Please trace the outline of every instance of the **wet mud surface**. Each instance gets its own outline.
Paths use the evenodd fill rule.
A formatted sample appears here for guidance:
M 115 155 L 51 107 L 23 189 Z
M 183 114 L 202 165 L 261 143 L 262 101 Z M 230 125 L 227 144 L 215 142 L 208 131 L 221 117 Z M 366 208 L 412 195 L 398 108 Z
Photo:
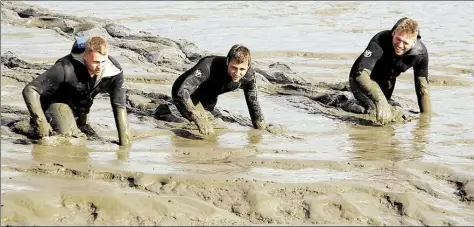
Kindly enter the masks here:
M 248 114 L 226 105 L 218 106 L 209 116 L 217 130 L 215 136 L 201 136 L 194 124 L 181 117 L 171 101 L 171 85 L 176 77 L 209 53 L 185 40 L 174 40 L 144 31 L 136 32 L 111 20 L 69 15 L 22 3 L 2 1 L 2 26 L 46 29 L 72 45 L 75 35 L 101 34 L 110 40 L 112 53 L 139 73 L 126 75 L 127 103 L 133 146 L 119 148 L 108 96 L 103 93 L 97 97 L 91 110 L 91 125 L 100 137 L 87 139 L 56 136 L 31 141 L 26 135 L 29 128 L 28 113 L 20 92 L 27 83 L 50 67 L 55 60 L 43 58 L 33 60 L 12 51 L 1 52 L 2 88 L 1 119 L 2 173 L 2 225 L 256 225 L 269 224 L 314 225 L 426 225 L 430 226 L 473 225 L 474 178 L 473 155 L 460 152 L 447 159 L 441 152 L 428 149 L 430 138 L 426 134 L 430 127 L 425 119 L 419 117 L 417 103 L 403 95 L 394 97 L 390 102 L 394 117 L 390 125 L 383 127 L 374 122 L 374 117 L 366 114 L 351 93 L 347 82 L 320 82 L 307 79 L 283 61 L 272 61 L 256 59 L 253 66 L 257 73 L 262 108 L 270 119 L 272 111 L 288 108 L 304 118 L 319 118 L 322 126 L 310 134 L 283 126 L 272 131 L 253 130 Z M 413 125 L 413 135 L 420 143 L 404 143 L 395 135 L 404 125 Z M 434 86 L 471 86 L 468 81 L 439 77 L 430 79 Z M 448 146 L 463 144 L 468 147 L 474 144 L 471 138 L 458 138 L 457 142 L 436 140 Z M 220 102 L 244 99 L 237 91 L 224 97 Z M 464 126 L 453 123 L 447 126 L 459 131 Z M 287 57 L 312 53 L 286 52 Z M 333 15 L 340 11 L 323 11 L 315 13 Z M 264 106 L 270 99 L 281 106 Z M 350 134 L 341 137 L 342 131 Z

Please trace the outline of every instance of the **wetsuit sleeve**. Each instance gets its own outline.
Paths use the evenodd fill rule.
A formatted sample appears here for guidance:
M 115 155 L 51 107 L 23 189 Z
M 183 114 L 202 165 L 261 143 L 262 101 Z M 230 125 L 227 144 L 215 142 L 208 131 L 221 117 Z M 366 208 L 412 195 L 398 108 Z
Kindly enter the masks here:
M 194 121 L 199 120 L 197 116 L 198 112 L 193 103 L 191 99 L 191 96 L 203 82 L 207 81 L 210 77 L 210 73 L 209 66 L 203 63 L 198 63 L 189 73 L 185 80 L 181 84 L 178 89 L 176 98 L 175 103 L 178 108 L 184 117 Z
M 46 96 L 53 95 L 58 90 L 60 86 L 65 80 L 65 70 L 63 64 L 60 62 L 56 62 L 53 66 L 43 73 L 37 77 L 27 85 L 31 87 L 42 96 Z
M 382 57 L 383 52 L 382 48 L 377 42 L 373 41 L 372 40 L 364 51 L 359 57 L 355 67 L 356 71 L 355 71 L 353 76 L 358 77 L 362 73 L 367 70 L 370 74 L 378 60 Z
M 114 77 L 114 80 L 109 90 L 110 99 L 112 107 L 115 120 L 116 127 L 118 132 L 119 142 L 120 145 L 126 145 L 130 143 L 130 133 L 128 124 L 128 120 L 126 108 L 126 96 L 124 84 L 124 80 L 123 71 Z
M 109 90 L 110 100 L 111 98 L 111 104 L 113 108 L 121 107 L 125 107 L 126 105 L 126 94 L 125 92 L 126 90 L 124 86 L 124 81 L 123 70 L 122 72 L 115 76 L 113 81 Z
M 353 66 L 354 72 L 352 72 L 351 77 L 353 77 L 357 89 L 370 99 L 376 106 L 377 110 L 378 109 L 383 106 L 388 106 L 386 98 L 380 87 L 376 82 L 371 79 L 372 70 L 373 70 L 378 60 L 382 57 L 383 51 L 381 46 L 375 41 L 371 41 L 364 52 L 362 53 L 356 61 L 355 65 Z
M 414 71 L 414 76 L 417 77 L 428 77 L 428 66 L 429 60 L 428 55 L 423 55 L 416 65 L 415 64 L 413 69 Z
M 195 67 L 194 68 L 183 82 L 179 88 L 177 94 L 178 99 L 183 100 L 190 98 L 191 94 L 204 82 L 208 80 L 210 77 L 210 72 L 209 67 L 205 64 L 200 63 L 200 64 Z
M 426 55 L 423 55 L 419 62 L 413 67 L 414 73 L 415 87 L 418 103 L 420 110 L 421 113 L 427 112 L 431 112 L 431 105 L 429 89 L 428 65 L 429 59 L 427 53 Z
M 256 79 L 255 75 L 252 75 L 252 79 L 247 83 L 243 85 L 244 94 L 249 112 L 252 122 L 255 128 L 259 128 L 257 126 L 257 122 L 262 122 L 264 119 L 259 103 L 257 94 L 258 92 L 257 86 Z M 254 71 L 253 74 L 255 74 Z
M 53 66 L 26 85 L 22 92 L 23 97 L 26 105 L 29 111 L 31 117 L 35 122 L 42 121 L 46 122 L 46 118 L 43 110 L 41 104 L 40 97 L 52 95 L 59 89 L 60 85 L 64 82 L 65 78 L 65 72 L 64 67 L 61 62 L 56 62 Z

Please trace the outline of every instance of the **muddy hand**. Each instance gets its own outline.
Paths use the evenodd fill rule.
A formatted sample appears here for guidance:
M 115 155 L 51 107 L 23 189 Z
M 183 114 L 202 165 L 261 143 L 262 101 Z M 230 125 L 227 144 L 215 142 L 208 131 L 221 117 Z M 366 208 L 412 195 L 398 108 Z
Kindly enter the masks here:
M 285 133 L 285 127 L 281 125 L 275 124 L 269 124 L 266 129 L 269 132 L 273 134 L 277 134 L 277 135 Z
M 393 107 L 391 108 L 392 118 L 391 116 L 392 121 L 397 121 L 395 122 L 402 121 L 407 118 L 404 113 L 403 109 L 402 109 L 398 107 Z
M 85 125 L 80 125 L 79 128 L 89 139 L 95 140 L 99 140 L 100 138 L 98 134 L 95 131 L 89 124 L 83 124 Z
M 72 135 L 71 136 L 75 138 L 80 138 L 87 139 L 87 135 L 85 133 L 81 132 L 77 132 Z
M 77 120 L 77 124 L 80 131 L 84 134 L 85 138 L 89 139 L 90 140 L 99 140 L 101 139 L 95 131 L 88 123 L 88 114 L 84 114 L 80 116 L 79 116 Z M 81 137 L 82 137 L 82 135 L 78 135 L 80 134 L 74 136 Z
M 381 104 L 377 105 L 376 109 L 376 117 L 377 121 L 383 125 L 388 124 L 391 120 L 392 116 L 390 104 L 386 103 Z
M 130 132 L 128 121 L 127 112 L 126 108 L 121 107 L 117 107 L 115 110 L 115 118 L 116 126 L 118 133 L 119 141 L 119 145 L 124 146 L 128 145 L 132 142 L 130 141 L 131 137 Z
M 266 122 L 262 120 L 263 121 L 256 121 L 255 120 L 254 125 L 256 129 L 265 130 L 271 133 L 276 134 L 280 133 L 282 127 L 278 125 L 271 124 L 267 124 Z
M 267 129 L 268 126 L 266 122 L 262 120 L 263 121 L 256 121 L 254 122 L 254 126 L 256 129 L 260 129 L 264 130 Z
M 214 129 L 212 123 L 208 121 L 208 116 L 203 108 L 199 108 L 199 104 L 197 110 L 194 110 L 191 115 L 191 119 L 193 120 L 201 134 L 206 135 L 214 134 Z
M 213 125 L 205 118 L 198 118 L 200 119 L 195 119 L 195 123 L 199 130 L 201 134 L 206 135 L 214 134 L 214 132 Z
M 47 121 L 43 120 L 39 120 L 35 123 L 37 124 L 36 131 L 37 135 L 39 138 L 48 137 L 48 136 L 53 135 L 53 130 L 51 126 Z

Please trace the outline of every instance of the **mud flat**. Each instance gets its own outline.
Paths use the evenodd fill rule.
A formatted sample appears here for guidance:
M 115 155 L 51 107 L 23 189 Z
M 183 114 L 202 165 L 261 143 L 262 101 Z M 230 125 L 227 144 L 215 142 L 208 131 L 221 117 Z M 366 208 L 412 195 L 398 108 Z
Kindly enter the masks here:
M 283 130 L 276 132 L 250 130 L 250 117 L 222 107 L 215 111 L 217 135 L 211 138 L 200 137 L 192 124 L 183 119 L 170 103 L 170 85 L 176 77 L 207 53 L 186 40 L 173 40 L 145 32 L 136 32 L 107 20 L 66 15 L 18 2 L 2 2 L 2 27 L 40 29 L 60 36 L 53 38 L 72 44 L 74 35 L 101 34 L 111 41 L 112 51 L 124 65 L 141 73 L 126 75 L 127 104 L 133 139 L 133 147 L 121 148 L 114 143 L 116 133 L 107 95 L 98 96 L 92 109 L 91 123 L 101 138 L 93 140 L 85 140 L 59 137 L 33 141 L 26 137 L 28 115 L 20 93 L 25 84 L 51 66 L 54 60 L 46 57 L 29 58 L 13 51 L 2 52 L 1 65 L 2 76 L 1 131 L 2 160 L 1 175 L 1 225 L 263 225 L 267 224 L 316 225 L 473 225 L 474 168 L 471 162 L 457 156 L 452 157 L 458 164 L 420 161 L 425 154 L 422 146 L 411 152 L 401 152 L 395 148 L 397 144 L 392 131 L 384 127 L 373 127 L 373 119 L 362 113 L 349 91 L 346 83 L 331 83 L 307 81 L 283 62 L 255 61 L 262 96 L 280 100 L 283 106 L 302 111 L 305 116 L 322 116 L 342 124 L 350 123 L 350 136 L 355 148 L 339 147 L 328 149 L 323 141 L 308 152 L 302 144 L 339 134 L 338 130 L 307 135 Z M 425 121 L 412 111 L 417 109 L 416 102 L 400 97 L 395 97 L 394 108 L 400 114 L 392 121 L 393 126 L 415 123 L 419 139 L 423 139 Z M 283 141 L 300 149 L 267 148 L 271 141 Z M 6 37 L 20 40 L 35 34 L 24 33 L 21 37 Z M 460 141 L 471 147 L 474 141 L 468 138 Z

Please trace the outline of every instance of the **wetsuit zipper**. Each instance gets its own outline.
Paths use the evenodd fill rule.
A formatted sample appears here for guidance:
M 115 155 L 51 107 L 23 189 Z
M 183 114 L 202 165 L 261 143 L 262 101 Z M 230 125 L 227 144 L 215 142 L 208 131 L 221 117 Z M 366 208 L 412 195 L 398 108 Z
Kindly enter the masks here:
M 92 98 L 92 95 L 96 89 L 99 85 L 102 79 L 102 77 L 95 79 L 99 81 L 94 82 L 93 88 L 92 89 L 89 94 L 89 98 L 93 99 Z

